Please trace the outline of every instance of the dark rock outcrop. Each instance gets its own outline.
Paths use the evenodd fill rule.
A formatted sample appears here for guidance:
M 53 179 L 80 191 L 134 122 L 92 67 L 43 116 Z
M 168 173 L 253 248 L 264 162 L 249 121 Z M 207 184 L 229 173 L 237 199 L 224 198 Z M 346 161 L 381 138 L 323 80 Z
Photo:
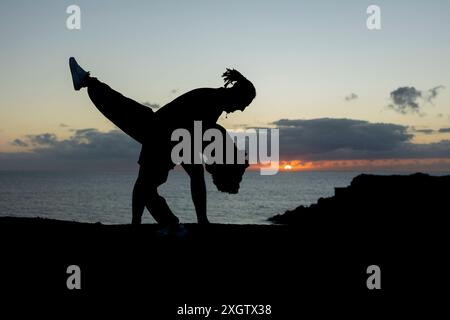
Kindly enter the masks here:
M 371 231 L 410 227 L 420 227 L 423 231 L 424 227 L 444 227 L 439 223 L 444 223 L 450 210 L 449 198 L 450 194 L 450 176 L 431 176 L 427 174 L 418 173 L 410 175 L 373 175 L 363 174 L 355 177 L 349 186 L 345 188 L 336 188 L 334 196 L 327 198 L 320 198 L 317 203 L 307 207 L 300 206 L 293 210 L 275 216 L 269 219 L 273 223 L 300 225 L 308 224 L 312 227 L 319 224 L 325 227 L 340 227 L 344 229 L 357 228 L 361 230 Z

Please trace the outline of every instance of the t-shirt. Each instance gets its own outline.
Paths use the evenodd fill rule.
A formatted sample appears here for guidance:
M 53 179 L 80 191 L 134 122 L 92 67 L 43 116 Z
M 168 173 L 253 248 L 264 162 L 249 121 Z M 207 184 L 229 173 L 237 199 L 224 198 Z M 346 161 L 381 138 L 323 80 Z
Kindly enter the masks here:
M 175 166 L 171 159 L 171 151 L 174 145 L 179 142 L 170 140 L 173 131 L 178 128 L 184 128 L 191 132 L 191 137 L 193 140 L 193 131 L 194 121 L 202 121 L 202 132 L 215 125 L 223 111 L 224 97 L 226 88 L 199 88 L 188 92 L 178 97 L 155 112 L 155 116 L 152 122 L 148 127 L 146 136 L 141 151 L 138 163 L 141 165 L 150 166 L 155 171 L 167 171 L 171 169 Z

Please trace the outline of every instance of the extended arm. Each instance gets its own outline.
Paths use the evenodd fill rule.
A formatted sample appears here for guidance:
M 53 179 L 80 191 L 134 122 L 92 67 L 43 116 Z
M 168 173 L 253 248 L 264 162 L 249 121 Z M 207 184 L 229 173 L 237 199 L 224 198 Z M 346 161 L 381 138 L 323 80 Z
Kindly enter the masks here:
M 206 186 L 205 182 L 203 165 L 183 165 L 183 167 L 190 177 L 191 193 L 197 215 L 197 219 L 199 224 L 208 224 L 209 222 L 207 216 L 207 205 Z

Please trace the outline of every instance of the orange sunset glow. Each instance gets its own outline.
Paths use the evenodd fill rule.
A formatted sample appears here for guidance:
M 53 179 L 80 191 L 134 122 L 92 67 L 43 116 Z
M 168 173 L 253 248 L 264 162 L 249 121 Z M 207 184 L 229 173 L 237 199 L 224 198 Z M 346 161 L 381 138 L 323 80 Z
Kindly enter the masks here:
M 280 172 L 316 171 L 328 171 L 351 170 L 361 170 L 365 171 L 380 170 L 395 170 L 399 171 L 420 170 L 418 171 L 424 170 L 437 172 L 443 170 L 441 169 L 450 167 L 450 159 L 444 158 L 432 158 L 428 159 L 388 159 L 366 160 L 332 160 L 318 161 L 284 160 L 280 161 L 278 168 Z M 267 166 L 264 165 L 255 164 L 250 165 L 250 170 L 258 170 Z

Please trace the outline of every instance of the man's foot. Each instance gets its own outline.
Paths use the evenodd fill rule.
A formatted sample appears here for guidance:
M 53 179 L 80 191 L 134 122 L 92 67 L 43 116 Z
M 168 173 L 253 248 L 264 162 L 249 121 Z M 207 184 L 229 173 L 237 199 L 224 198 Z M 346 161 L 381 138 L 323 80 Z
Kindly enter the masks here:
M 69 60 L 69 64 L 73 82 L 74 89 L 77 91 L 81 89 L 82 88 L 87 86 L 87 80 L 89 77 L 89 72 L 87 72 L 79 66 L 77 62 L 74 57 L 70 57 Z

